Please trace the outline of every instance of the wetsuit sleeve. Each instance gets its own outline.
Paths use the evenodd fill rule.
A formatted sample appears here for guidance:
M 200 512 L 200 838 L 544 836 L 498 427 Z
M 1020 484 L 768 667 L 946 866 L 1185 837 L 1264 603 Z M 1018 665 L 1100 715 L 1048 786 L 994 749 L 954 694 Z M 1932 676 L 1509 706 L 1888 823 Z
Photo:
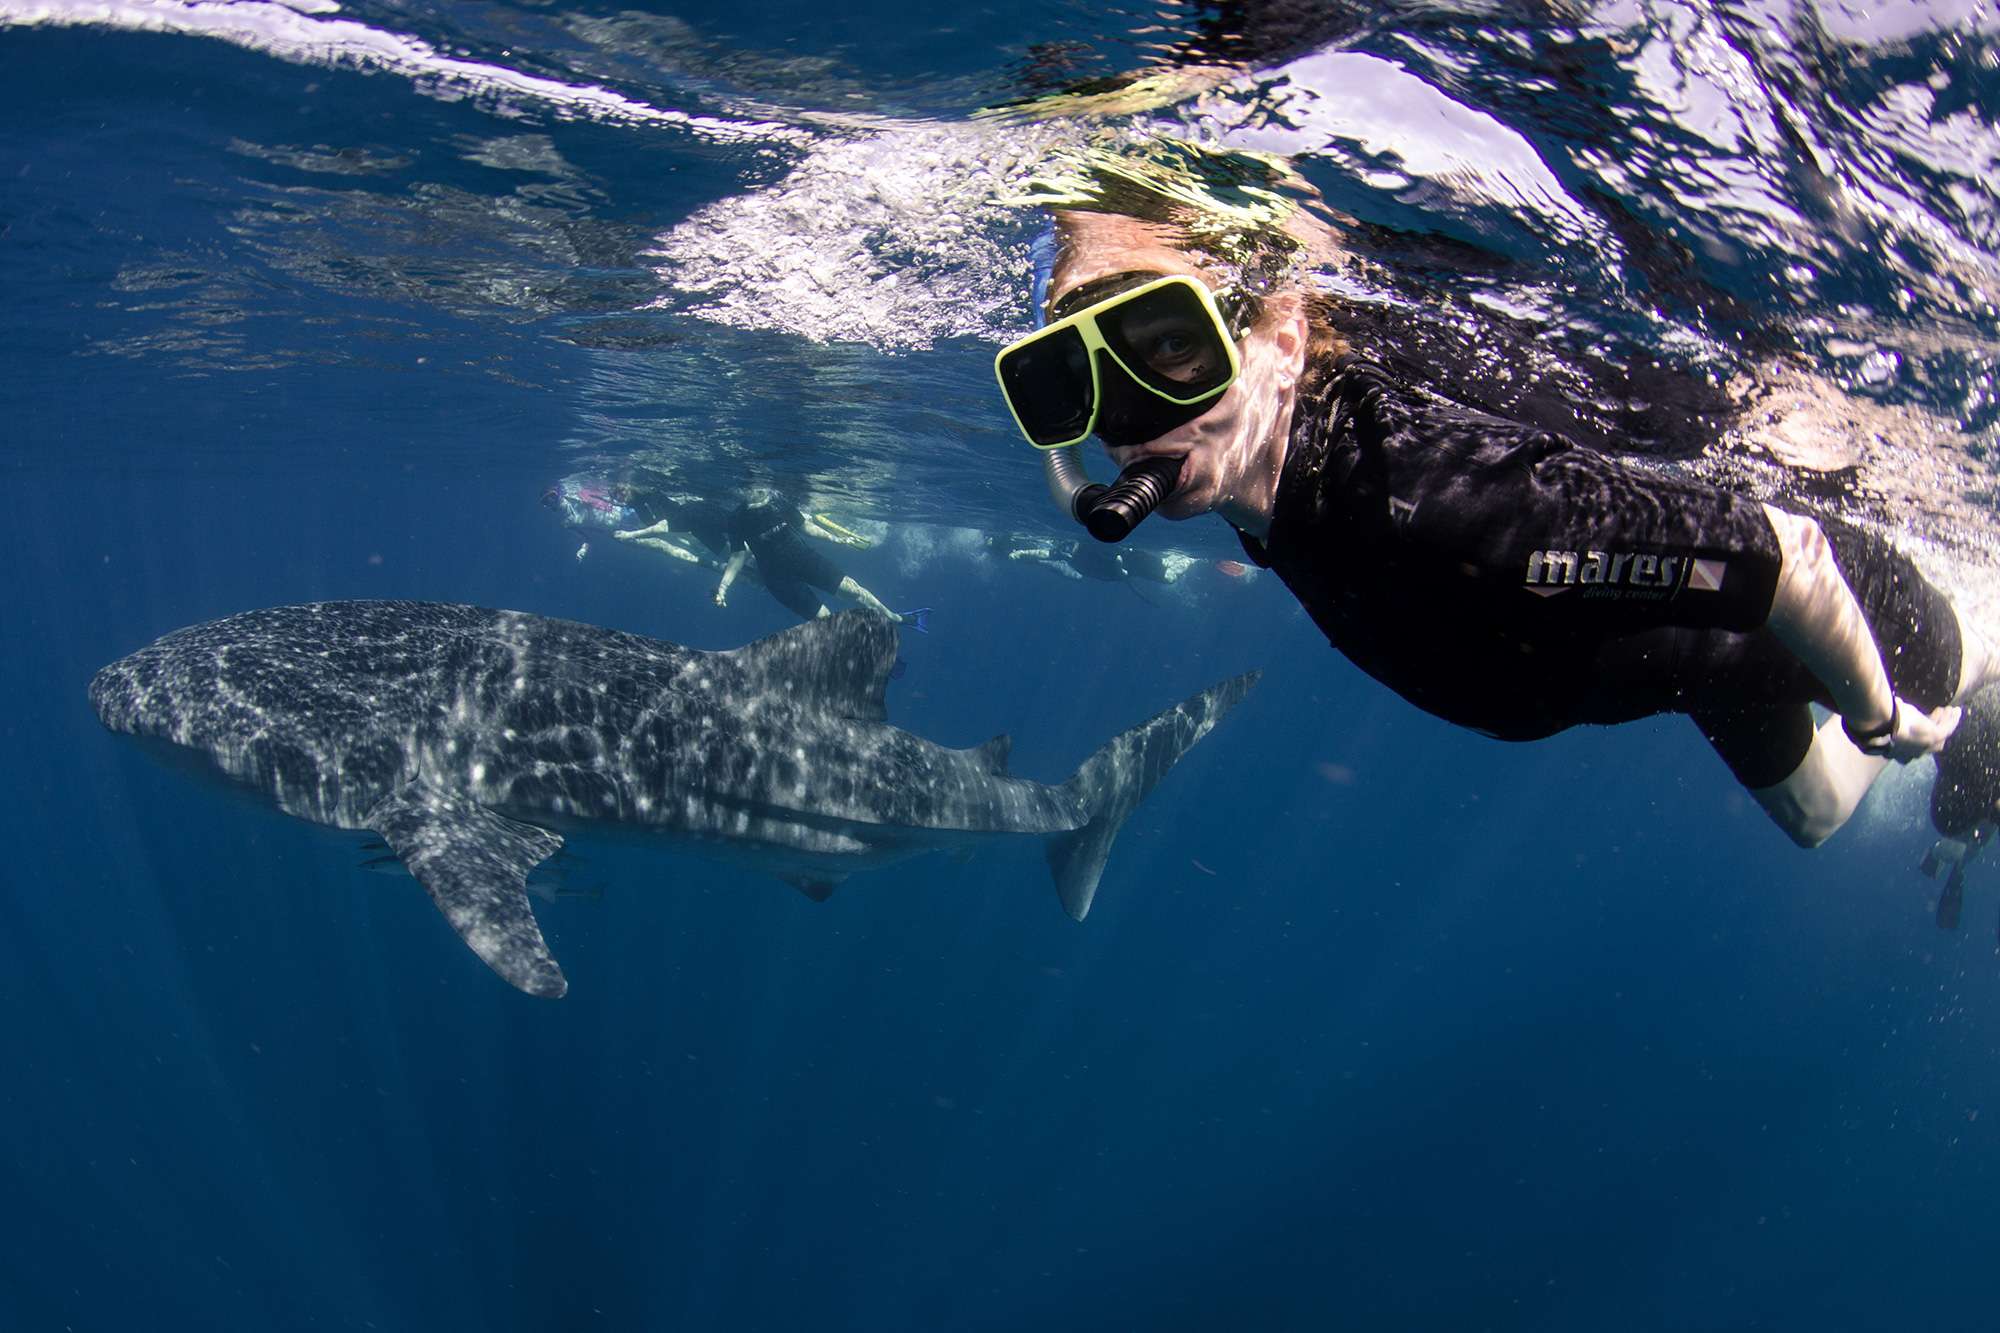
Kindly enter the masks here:
M 1388 521 L 1406 545 L 1448 562 L 1482 585 L 1504 619 L 1518 617 L 1522 627 L 1622 633 L 1662 626 L 1747 632 L 1762 627 L 1770 611 L 1781 566 L 1780 544 L 1761 505 L 1742 496 L 1653 474 L 1538 431 L 1470 413 L 1408 424 L 1423 431 L 1414 448 L 1397 450 L 1386 480 Z

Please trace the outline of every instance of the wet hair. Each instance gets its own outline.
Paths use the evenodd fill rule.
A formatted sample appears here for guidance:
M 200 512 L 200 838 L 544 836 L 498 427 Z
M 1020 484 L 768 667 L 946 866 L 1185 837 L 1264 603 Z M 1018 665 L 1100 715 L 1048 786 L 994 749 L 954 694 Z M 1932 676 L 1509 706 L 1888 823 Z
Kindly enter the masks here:
M 1342 308 L 1329 297 L 1317 294 L 1307 294 L 1304 301 L 1307 330 L 1305 357 L 1307 367 L 1331 365 L 1335 359 L 1351 350 L 1348 339 L 1338 330 Z
M 1297 287 L 1297 277 L 1292 271 L 1298 244 L 1279 232 L 1252 240 L 1251 232 L 1225 238 L 1192 232 L 1171 223 L 1153 228 L 1163 245 L 1185 256 L 1211 290 L 1232 331 L 1238 338 L 1263 323 L 1271 294 Z M 1079 261 L 1079 250 L 1075 229 L 1063 225 L 1059 214 L 1057 255 L 1052 269 L 1051 289 L 1061 288 L 1066 271 Z M 1056 305 L 1072 302 L 1051 302 L 1043 315 L 1053 320 Z
M 1093 217 L 1122 217 L 1144 225 L 1150 239 L 1186 258 L 1223 303 L 1231 295 L 1262 306 L 1248 327 L 1264 325 L 1280 292 L 1299 296 L 1308 329 L 1299 392 L 1305 400 L 1326 395 L 1340 357 L 1353 354 L 1378 363 L 1402 384 L 1440 394 L 1469 407 L 1542 428 L 1605 452 L 1688 459 L 1700 455 L 1742 412 L 1724 382 L 1655 349 L 1632 345 L 1613 351 L 1563 345 L 1537 323 L 1469 307 L 1447 283 L 1412 281 L 1403 246 L 1387 248 L 1351 219 L 1336 220 L 1311 189 L 1275 159 L 1165 139 L 1136 143 L 1109 135 L 1052 164 L 1024 199 L 1057 211 L 1055 279 L 1078 262 Z M 1344 300 L 1314 279 L 1338 273 L 1378 287 L 1390 273 L 1399 301 Z M 1447 255 L 1435 267 L 1450 273 L 1463 256 Z
M 1255 325 L 1263 297 L 1291 285 L 1306 247 L 1285 225 L 1299 207 L 1289 195 L 1301 189 L 1272 158 L 1211 148 L 1158 136 L 1141 143 L 1102 141 L 1052 164 L 1049 177 L 1035 182 L 1024 202 L 1041 202 L 1057 210 L 1057 249 L 1052 270 L 1057 280 L 1075 260 L 1075 223 L 1064 227 L 1063 219 L 1099 215 L 1128 218 L 1146 225 L 1163 244 L 1187 256 L 1217 294 L 1219 303 L 1244 308 L 1246 325 Z

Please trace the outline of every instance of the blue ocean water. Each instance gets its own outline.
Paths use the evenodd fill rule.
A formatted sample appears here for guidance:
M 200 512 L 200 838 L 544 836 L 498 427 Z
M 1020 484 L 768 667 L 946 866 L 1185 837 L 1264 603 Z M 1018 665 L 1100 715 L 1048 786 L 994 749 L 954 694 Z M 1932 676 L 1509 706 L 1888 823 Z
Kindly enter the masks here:
M 903 125 L 869 191 L 999 101 L 1164 60 L 1178 23 L 1255 72 L 1319 49 L 1375 53 L 1523 134 L 1588 211 L 1649 217 L 1657 179 L 1589 192 L 1589 88 L 1617 101 L 1651 41 L 1700 42 L 1753 12 L 1663 6 L 1546 50 L 1487 16 L 1436 9 L 1319 12 L 1301 37 L 1258 8 L 989 6 L 927 24 L 890 5 L 679 8 L 670 15 L 527 5 L 40 5 L 0 2 L 0 399 L 8 505 L 0 592 L 0 821 L 10 853 L 0 900 L 0 1321 L 7 1328 L 679 1329 L 1990 1328 L 1989 1244 L 2000 1226 L 2000 979 L 1991 873 L 1975 875 L 1963 931 L 1933 926 L 1920 799 L 1887 802 L 1816 854 L 1793 850 L 1677 718 L 1505 747 L 1423 716 L 1338 658 L 1274 579 L 1233 579 L 1218 524 L 1144 530 L 1194 560 L 1172 591 L 1065 579 L 981 557 L 962 529 L 1060 531 L 990 389 L 991 327 L 1022 321 L 949 244 L 907 253 L 857 219 L 858 251 L 909 277 L 881 332 L 816 341 L 791 323 L 792 278 L 726 273 L 722 298 L 658 257 L 693 219 L 721 262 L 752 233 L 705 209 L 764 199 L 776 217 L 816 153 Z M 227 798 L 103 731 L 83 695 L 92 671 L 173 628 L 252 607 L 340 597 L 408 597 L 509 606 L 721 649 L 786 627 L 790 615 L 752 587 L 714 608 L 707 580 L 555 525 L 536 498 L 559 475 L 638 459 L 704 485 L 777 477 L 900 535 L 842 560 L 894 605 L 938 608 L 889 694 L 893 721 L 952 746 L 1011 732 L 1016 773 L 1057 781 L 1111 733 L 1228 674 L 1261 667 L 1263 683 L 1132 818 L 1085 925 L 1062 914 L 1034 845 L 858 876 L 824 905 L 715 861 L 624 848 L 581 867 L 582 894 L 535 906 L 572 990 L 542 1003 L 497 982 L 409 880 L 364 873 L 359 841 Z M 1977 465 L 1991 436 L 1993 219 L 1949 161 L 1894 155 L 1914 122 L 1991 134 L 1992 20 L 1938 10 L 1865 51 L 1829 10 L 1747 63 L 1833 194 L 1779 167 L 1798 229 L 1764 235 L 1692 207 L 1657 226 L 1687 262 L 1602 272 L 1488 201 L 1447 170 L 1434 190 L 1353 173 L 1369 135 L 1334 133 L 1301 170 L 1373 231 L 1375 253 L 1435 242 L 1409 282 L 1597 300 L 1629 341 L 1657 323 L 1730 340 L 1782 325 L 1843 382 L 1948 415 Z M 1755 98 L 1690 57 L 1680 109 L 1725 161 L 1761 160 L 1714 127 Z M 1884 234 L 1887 199 L 1938 210 L 1931 248 Z M 865 314 L 884 288 L 839 292 L 853 256 L 801 277 Z M 633 106 L 791 132 L 707 135 Z M 1201 25 L 1219 15 L 1265 37 L 1230 47 Z M 1796 81 L 1829 48 L 1850 84 Z M 1525 79 L 1566 89 L 1534 124 Z M 1011 256 L 1020 226 L 970 224 Z

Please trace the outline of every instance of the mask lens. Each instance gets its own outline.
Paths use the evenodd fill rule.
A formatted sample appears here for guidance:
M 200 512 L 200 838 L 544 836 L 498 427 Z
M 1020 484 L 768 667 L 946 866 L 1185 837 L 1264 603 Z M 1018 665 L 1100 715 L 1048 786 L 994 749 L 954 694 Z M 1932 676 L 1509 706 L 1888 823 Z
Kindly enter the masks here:
M 1126 299 L 1097 316 L 1096 322 L 1103 339 L 1133 375 L 1158 392 L 1180 400 L 1202 398 L 1221 391 L 1230 383 L 1233 372 L 1227 335 L 1194 290 L 1184 283 L 1172 283 Z
M 1156 439 L 1179 426 L 1204 414 L 1214 405 L 1212 397 L 1188 404 L 1174 403 L 1143 387 L 1107 355 L 1100 353 L 1100 369 L 1103 397 L 1094 432 L 1107 445 L 1114 447 L 1134 447 Z
M 1000 382 L 1026 434 L 1037 445 L 1066 444 L 1086 434 L 1094 405 L 1089 356 L 1082 336 L 1071 326 L 1004 352 L 999 361 Z

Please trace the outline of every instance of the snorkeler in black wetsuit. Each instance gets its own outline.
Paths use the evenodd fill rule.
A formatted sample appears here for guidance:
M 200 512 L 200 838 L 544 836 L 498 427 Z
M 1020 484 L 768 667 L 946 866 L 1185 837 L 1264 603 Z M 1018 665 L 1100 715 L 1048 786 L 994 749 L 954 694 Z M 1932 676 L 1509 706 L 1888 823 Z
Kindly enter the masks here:
M 1811 702 L 1832 708 L 1833 696 L 1765 626 L 1783 567 L 1777 534 L 1763 507 L 1733 494 L 1647 475 L 1545 432 L 1404 392 L 1373 364 L 1344 356 L 1302 382 L 1268 535 L 1241 539 L 1252 560 L 1277 572 L 1333 644 L 1366 672 L 1431 713 L 1502 739 L 1533 740 L 1579 724 L 1614 724 L 1664 712 L 1689 713 L 1746 788 L 1774 787 L 1800 766 L 1814 738 Z M 1858 600 L 1900 697 L 1929 710 L 1951 704 L 1959 688 L 1960 634 L 1951 605 L 1892 547 L 1856 529 L 1825 524 L 1836 567 Z
M 798 509 L 766 488 L 751 492 L 728 519 L 727 540 L 733 552 L 715 594 L 716 604 L 725 605 L 728 591 L 749 558 L 754 557 L 764 584 L 781 603 L 805 620 L 831 614 L 814 589 L 842 594 L 898 623 L 903 619 L 825 556 L 807 545 L 801 532 L 803 517 Z
M 1955 707 L 2000 673 L 1994 652 L 1900 553 L 1865 534 L 1640 470 L 1549 433 L 1409 390 L 1344 346 L 1331 304 L 1295 289 L 1230 290 L 1173 231 L 1114 214 L 1064 214 L 1045 327 L 1003 350 L 995 366 L 1017 424 L 1033 443 L 1059 452 L 1096 433 L 1121 467 L 1173 460 L 1159 513 L 1174 519 L 1215 511 L 1236 526 L 1251 557 L 1279 574 L 1337 649 L 1410 701 L 1439 716 L 1504 739 L 1533 740 L 1581 723 L 1616 723 L 1670 710 L 1689 714 L 1773 819 L 1803 846 L 1821 842 L 1843 823 L 1887 763 L 1939 750 L 1959 718 Z M 1993 820 L 1998 789 L 1990 783 L 1973 801 Z M 1813 703 L 1838 715 L 1815 729 Z

